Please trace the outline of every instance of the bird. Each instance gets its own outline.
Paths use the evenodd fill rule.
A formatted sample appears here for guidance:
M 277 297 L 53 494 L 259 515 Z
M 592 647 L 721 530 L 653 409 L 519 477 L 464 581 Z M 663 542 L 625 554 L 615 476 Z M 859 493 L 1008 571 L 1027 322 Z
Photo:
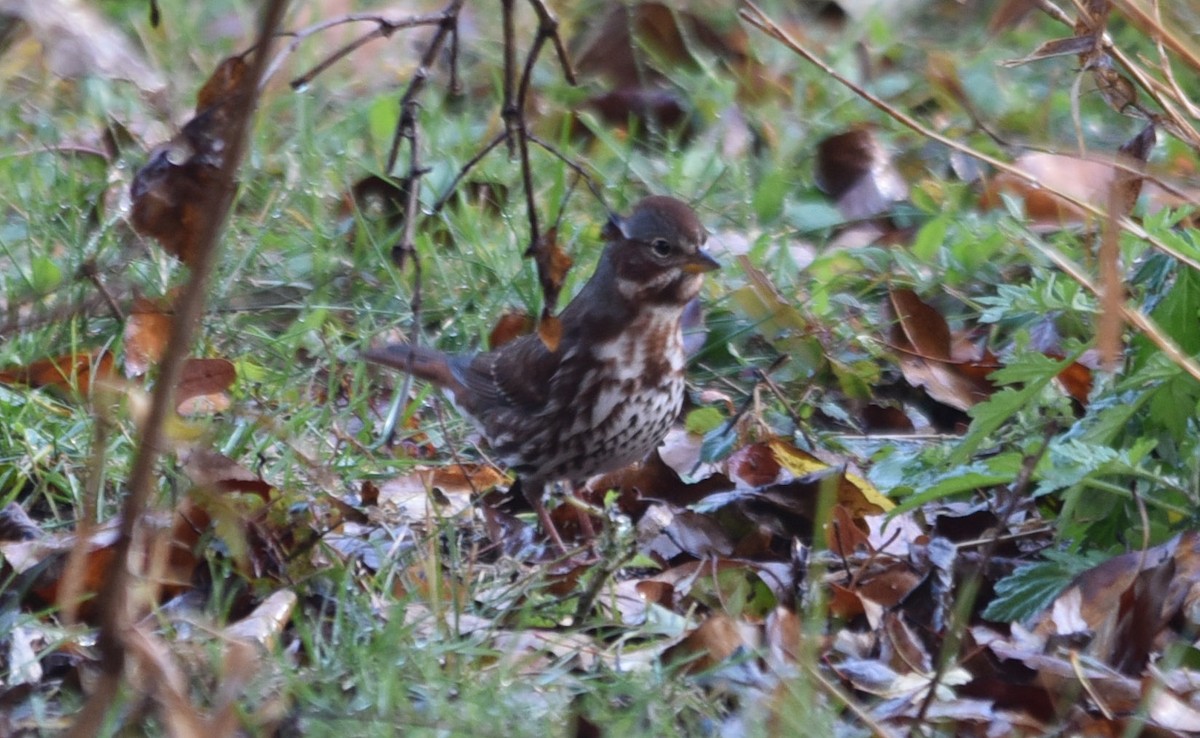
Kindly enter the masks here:
M 643 460 L 659 446 L 683 407 L 686 356 L 680 324 L 686 306 L 700 294 L 704 274 L 719 268 L 719 263 L 703 249 L 709 235 L 693 208 L 678 198 L 654 194 L 638 201 L 627 216 L 612 215 L 601 233 L 606 242 L 593 274 L 560 314 L 561 338 L 553 350 L 536 334 L 525 335 L 490 351 L 467 354 L 448 354 L 428 346 L 397 343 L 367 349 L 364 358 L 430 382 L 446 391 L 454 405 L 474 422 L 498 458 L 517 475 L 519 487 L 536 512 L 544 532 L 566 551 L 542 501 L 547 488 L 557 482 L 576 485 L 595 475 L 610 472 Z

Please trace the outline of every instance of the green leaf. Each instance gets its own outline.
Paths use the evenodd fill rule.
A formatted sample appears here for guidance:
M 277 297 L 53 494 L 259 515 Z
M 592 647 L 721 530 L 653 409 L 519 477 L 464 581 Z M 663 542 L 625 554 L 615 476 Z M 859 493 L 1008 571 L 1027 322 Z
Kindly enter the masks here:
M 845 222 L 845 217 L 832 205 L 824 201 L 803 201 L 787 204 L 784 209 L 784 216 L 787 223 L 799 230 L 808 232 L 821 230 L 839 225 Z
M 985 461 L 966 466 L 957 467 L 925 490 L 906 499 L 890 512 L 889 517 L 917 508 L 927 503 L 965 492 L 969 492 L 996 485 L 1009 483 L 1015 478 L 1024 462 L 1023 455 L 1013 452 L 993 456 Z
M 38 294 L 45 294 L 55 289 L 62 283 L 62 269 L 50 258 L 43 256 L 39 256 L 32 260 L 31 283 L 32 290 Z
M 386 151 L 391 141 L 400 112 L 398 103 L 394 95 L 381 95 L 372 101 L 368 109 L 368 126 L 372 141 L 376 142 L 380 151 Z
M 993 373 L 990 378 L 1002 384 L 1024 382 L 1025 386 L 1018 390 L 1007 388 L 996 393 L 986 401 L 971 408 L 969 414 L 973 419 L 970 430 L 950 457 L 950 464 L 963 464 L 986 439 L 1028 404 L 1034 401 L 1051 381 L 1069 364 L 1076 360 L 1077 356 L 1070 356 L 1059 362 L 1038 353 L 1029 353 L 1016 362 Z
M 783 168 L 776 168 L 766 175 L 760 183 L 753 196 L 752 205 L 760 222 L 769 222 L 778 218 L 783 209 L 784 199 L 789 183 Z
M 996 622 L 1009 622 L 1024 621 L 1047 607 L 1070 583 L 1075 576 L 1099 563 L 1105 557 L 1100 552 L 1085 556 L 1063 552 L 1047 551 L 1045 561 L 1019 567 L 1009 576 L 999 581 L 995 586 L 995 597 L 981 615 L 986 619 Z
M 737 432 L 728 424 L 723 423 L 705 435 L 700 448 L 700 460 L 704 463 L 713 463 L 722 459 L 731 454 L 737 441 Z
M 912 253 L 920 259 L 931 262 L 942 246 L 949 228 L 950 220 L 949 215 L 943 214 L 925 223 L 918 232 L 911 246 Z
M 1174 285 L 1164 299 L 1152 312 L 1151 316 L 1168 335 L 1177 342 L 1186 354 L 1193 355 L 1200 353 L 1200 331 L 1196 330 L 1198 318 L 1200 318 L 1200 271 L 1180 265 Z
M 724 414 L 717 407 L 702 407 L 688 413 L 685 420 L 685 429 L 690 433 L 703 435 L 719 427 L 725 420 Z

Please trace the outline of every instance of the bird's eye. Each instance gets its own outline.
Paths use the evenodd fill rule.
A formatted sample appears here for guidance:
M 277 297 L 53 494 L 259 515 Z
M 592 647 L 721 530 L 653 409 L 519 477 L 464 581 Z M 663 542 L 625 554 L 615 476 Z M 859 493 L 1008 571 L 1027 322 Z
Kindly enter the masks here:
M 651 243 L 651 248 L 656 256 L 663 257 L 670 255 L 672 248 L 670 242 L 663 238 L 656 238 Z

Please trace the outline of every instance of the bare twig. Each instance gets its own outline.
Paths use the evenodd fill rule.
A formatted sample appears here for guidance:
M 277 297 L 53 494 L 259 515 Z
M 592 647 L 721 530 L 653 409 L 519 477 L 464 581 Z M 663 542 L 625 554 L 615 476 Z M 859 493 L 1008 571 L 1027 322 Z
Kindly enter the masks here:
M 457 34 L 458 15 L 465 0 L 454 0 L 443 12 L 438 24 L 438 29 L 431 39 L 419 65 L 401 99 L 402 117 L 414 102 L 427 83 L 431 68 L 446 40 L 448 35 Z M 384 171 L 389 174 L 393 171 L 399 157 L 399 151 L 403 138 L 402 121 L 396 128 Z M 416 181 L 411 185 L 416 187 Z
M 439 213 L 456 191 L 458 186 L 465 177 L 483 158 L 500 144 L 508 139 L 507 132 L 501 132 L 485 145 L 469 160 L 465 163 L 432 207 L 432 212 Z
M 100 615 L 99 645 L 103 686 L 88 703 L 114 693 L 125 669 L 128 650 L 126 641 L 131 625 L 128 599 L 131 588 L 130 556 L 135 535 L 145 513 L 154 485 L 154 472 L 161 449 L 165 424 L 173 408 L 173 393 L 204 306 L 209 279 L 219 251 L 219 239 L 235 195 L 235 176 L 246 147 L 250 121 L 256 105 L 260 80 L 266 68 L 268 45 L 282 20 L 287 0 L 273 0 L 264 9 L 258 43 L 249 68 L 236 93 L 241 103 L 231 111 L 228 146 L 207 205 L 209 217 L 203 221 L 196 257 L 191 266 L 191 276 L 180 299 L 172 328 L 172 338 L 162 362 L 129 481 L 129 492 L 122 509 L 118 534 L 113 550 L 114 565 L 110 568 L 98 595 L 97 611 Z M 94 734 L 99 725 L 85 719 L 101 714 L 111 703 L 89 710 L 72 728 L 68 735 L 79 736 Z
M 548 37 L 540 29 L 527 56 L 514 107 L 514 123 L 520 157 L 522 177 L 530 228 L 530 245 L 527 256 L 541 243 L 535 198 L 532 168 L 530 163 L 528 143 L 528 129 L 524 115 L 529 86 L 534 64 Z
M 262 79 L 264 83 L 276 74 L 288 56 L 295 52 L 304 41 L 316 34 L 338 26 L 353 23 L 374 23 L 376 28 L 335 51 L 309 71 L 289 83 L 293 89 L 302 87 L 334 63 L 370 41 L 379 38 L 388 38 L 398 30 L 439 24 L 444 21 L 445 11 L 441 13 L 393 19 L 379 13 L 351 13 L 317 23 L 290 34 L 292 41 L 273 58 Z
M 544 35 L 553 40 L 554 46 L 565 80 L 572 86 L 577 84 L 576 75 L 558 30 L 558 21 L 548 10 L 542 0 L 530 0 L 530 3 L 539 19 L 539 35 Z
M 552 145 L 528 131 L 527 138 L 561 161 L 565 165 L 576 173 L 586 184 L 589 190 L 596 199 L 600 203 L 612 214 L 608 207 L 601 191 L 594 178 L 586 171 L 582 165 L 569 158 Z

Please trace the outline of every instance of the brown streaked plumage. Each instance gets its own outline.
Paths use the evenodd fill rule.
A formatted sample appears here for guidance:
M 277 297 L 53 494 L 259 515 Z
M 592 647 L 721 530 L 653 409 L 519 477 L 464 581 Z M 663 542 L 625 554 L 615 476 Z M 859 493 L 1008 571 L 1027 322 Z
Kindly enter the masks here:
M 521 477 L 521 486 L 550 534 L 557 536 L 541 503 L 546 484 L 562 479 L 572 483 L 640 461 L 658 446 L 682 407 L 685 363 L 680 324 L 685 305 L 699 294 L 704 272 L 718 268 L 717 262 L 700 248 L 708 236 L 693 209 L 673 197 L 653 196 L 642 199 L 627 218 L 613 217 L 603 234 L 608 241 L 593 276 L 560 315 L 562 334 L 557 351 L 550 351 L 536 335 L 523 336 L 492 351 L 468 355 L 449 355 L 431 348 L 398 344 L 367 350 L 365 358 L 423 378 L 449 391 L 456 405 L 476 422 L 498 456 Z

